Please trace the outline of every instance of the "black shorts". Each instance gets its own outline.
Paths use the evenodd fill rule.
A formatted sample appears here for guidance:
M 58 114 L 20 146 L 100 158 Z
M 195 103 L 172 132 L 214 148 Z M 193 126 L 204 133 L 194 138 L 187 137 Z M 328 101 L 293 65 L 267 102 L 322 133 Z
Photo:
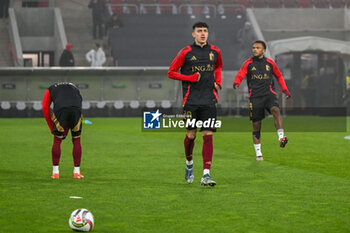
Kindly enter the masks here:
M 217 114 L 216 104 L 211 104 L 213 105 L 185 105 L 183 108 L 183 114 L 185 115 L 185 119 L 184 120 L 186 124 L 186 121 L 194 118 L 196 123 L 199 120 L 203 122 L 210 120 L 212 123 L 214 120 L 214 124 L 210 124 L 209 127 L 202 126 L 200 130 L 201 131 L 209 131 L 216 132 L 216 128 L 214 127 L 210 127 L 212 125 L 214 125 L 216 120 Z M 188 127 L 185 128 L 188 130 L 192 130 L 197 129 L 196 125 L 192 125 Z
M 265 118 L 265 110 L 267 110 L 270 114 L 270 109 L 275 106 L 278 107 L 279 107 L 278 100 L 276 96 L 277 95 L 271 94 L 268 95 L 259 97 L 254 97 L 250 98 L 249 106 L 250 110 L 250 120 L 254 122 L 259 121 Z
M 52 117 L 53 125 L 53 134 L 57 136 L 62 136 L 67 135 L 69 129 L 71 129 L 71 133 L 73 137 L 79 136 L 81 135 L 82 127 L 82 114 L 80 109 L 74 108 L 65 108 L 57 111 L 53 113 Z

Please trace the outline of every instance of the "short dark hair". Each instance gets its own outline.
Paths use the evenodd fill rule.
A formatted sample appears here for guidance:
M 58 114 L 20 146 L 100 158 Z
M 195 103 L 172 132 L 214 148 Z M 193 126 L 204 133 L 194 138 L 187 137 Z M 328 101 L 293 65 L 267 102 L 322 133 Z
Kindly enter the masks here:
M 266 50 L 267 47 L 265 42 L 261 40 L 258 40 L 256 41 L 252 44 L 258 43 L 262 44 L 265 50 Z
M 100 44 L 98 42 L 94 42 L 94 43 L 98 49 L 99 47 L 100 49 Z
M 193 28 L 194 31 L 195 29 L 196 28 L 207 28 L 208 30 L 209 27 L 207 23 L 203 22 L 198 22 L 194 23 L 192 28 Z

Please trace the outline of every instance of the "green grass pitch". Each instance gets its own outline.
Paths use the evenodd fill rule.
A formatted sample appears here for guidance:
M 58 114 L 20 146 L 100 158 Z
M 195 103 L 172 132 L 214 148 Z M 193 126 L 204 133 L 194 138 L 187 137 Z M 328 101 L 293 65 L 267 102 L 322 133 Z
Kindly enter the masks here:
M 214 153 L 211 174 L 218 186 L 212 188 L 199 186 L 202 173 L 202 137 L 198 134 L 194 151 L 195 181 L 191 184 L 187 184 L 184 179 L 184 170 L 185 158 L 183 150 L 184 132 L 166 133 L 150 133 L 140 132 L 141 119 L 135 118 L 92 118 L 93 125 L 84 125 L 82 139 L 83 154 L 81 170 L 86 179 L 74 181 L 71 136 L 63 141 L 59 180 L 51 180 L 50 176 L 52 171 L 51 156 L 52 137 L 44 119 L 0 119 L 0 232 L 72 232 L 68 225 L 69 214 L 76 208 L 88 208 L 96 218 L 94 232 L 125 233 L 134 232 L 165 233 L 222 233 L 226 232 L 259 233 L 313 233 L 329 232 L 333 233 L 350 232 L 350 141 L 343 138 L 350 132 L 324 133 L 301 132 L 285 133 L 291 141 L 285 149 L 279 149 L 276 132 L 262 132 L 262 150 L 265 162 L 256 162 L 251 136 L 251 132 L 225 133 L 218 132 L 214 136 Z M 80 196 L 84 199 L 70 199 L 69 196 Z M 245 125 L 250 123 L 245 119 Z

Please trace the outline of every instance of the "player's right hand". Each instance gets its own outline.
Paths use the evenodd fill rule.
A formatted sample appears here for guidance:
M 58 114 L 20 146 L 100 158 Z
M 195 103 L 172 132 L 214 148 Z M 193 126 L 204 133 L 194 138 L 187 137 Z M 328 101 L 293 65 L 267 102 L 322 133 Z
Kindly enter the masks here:
M 197 78 L 197 82 L 199 82 L 201 77 L 200 73 L 198 72 L 197 71 L 198 77 Z
M 284 90 L 283 92 L 286 96 L 286 100 L 287 99 L 291 98 L 291 95 L 289 91 L 288 90 Z
M 236 89 L 240 86 L 239 85 L 238 83 L 234 83 L 233 86 L 234 89 Z

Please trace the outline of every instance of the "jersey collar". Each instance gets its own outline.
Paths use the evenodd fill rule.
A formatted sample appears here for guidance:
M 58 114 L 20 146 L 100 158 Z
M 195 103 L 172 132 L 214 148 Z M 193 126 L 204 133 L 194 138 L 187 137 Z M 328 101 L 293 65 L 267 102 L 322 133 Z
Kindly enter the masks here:
M 193 46 L 200 48 L 205 48 L 209 46 L 209 45 L 208 41 L 203 47 L 199 46 L 198 46 L 194 41 Z
M 261 61 L 265 59 L 265 56 L 262 57 L 264 58 L 259 59 L 261 58 L 257 57 L 253 56 L 253 60 L 257 61 Z

